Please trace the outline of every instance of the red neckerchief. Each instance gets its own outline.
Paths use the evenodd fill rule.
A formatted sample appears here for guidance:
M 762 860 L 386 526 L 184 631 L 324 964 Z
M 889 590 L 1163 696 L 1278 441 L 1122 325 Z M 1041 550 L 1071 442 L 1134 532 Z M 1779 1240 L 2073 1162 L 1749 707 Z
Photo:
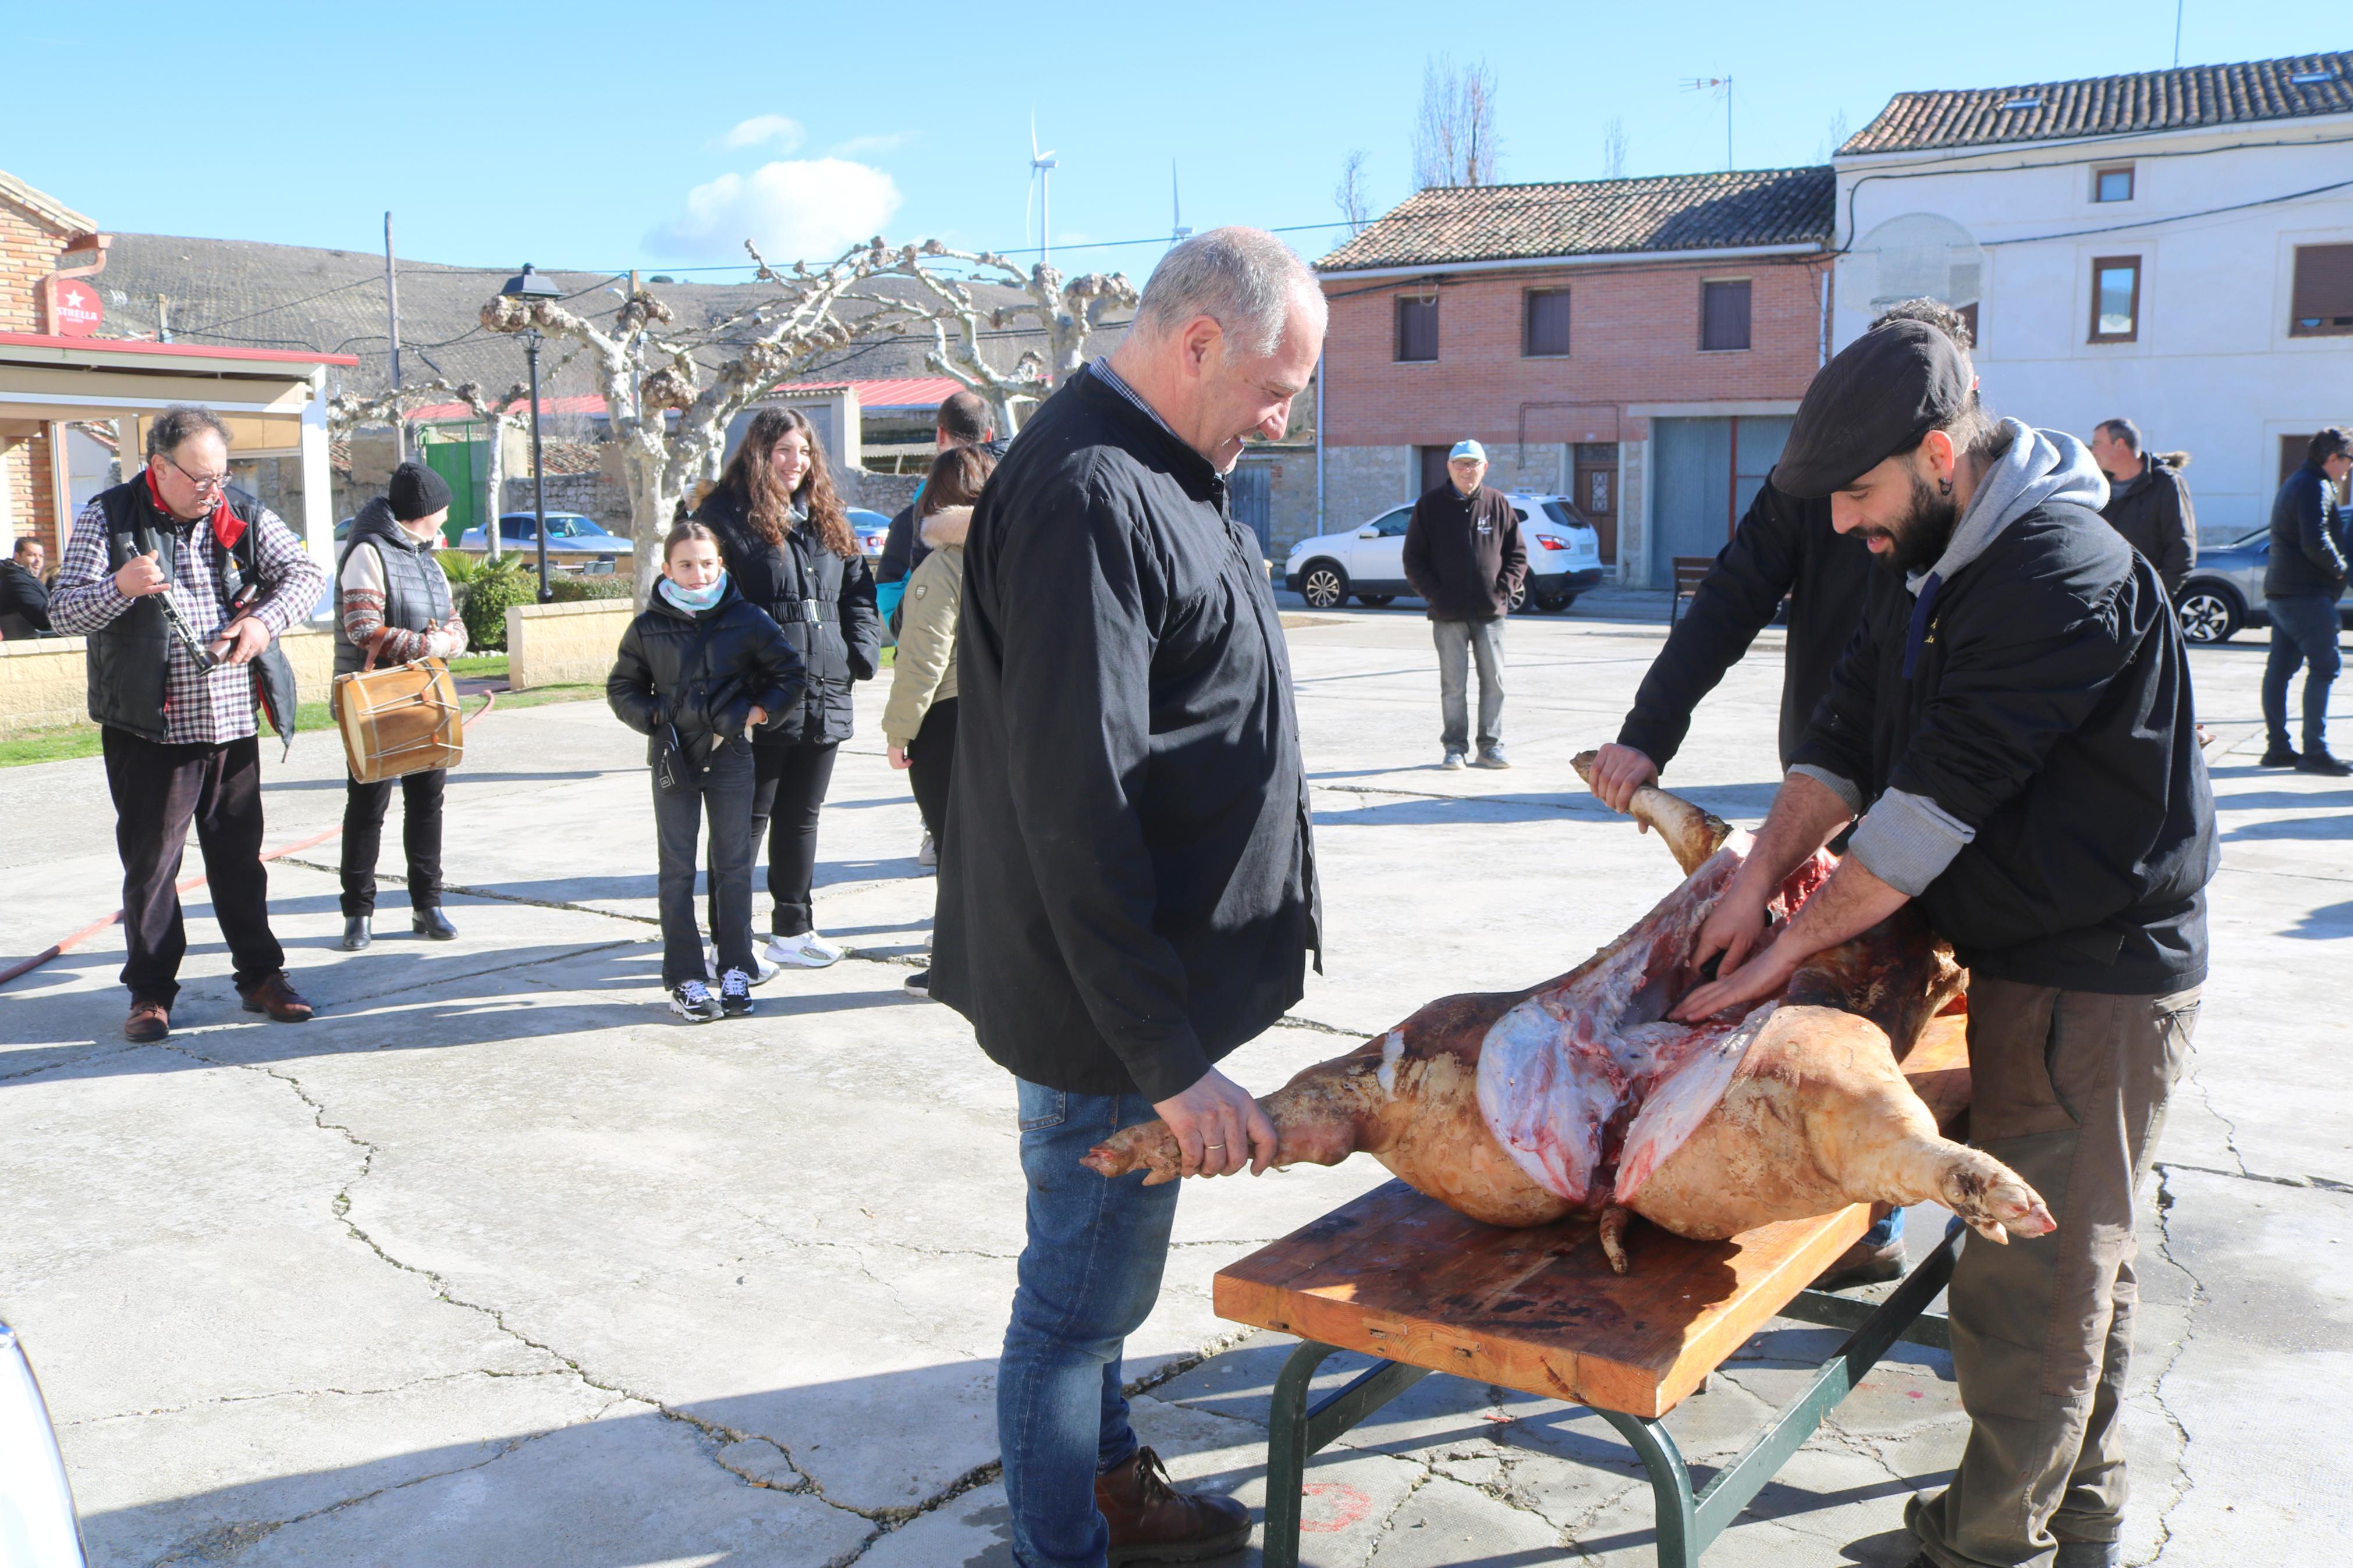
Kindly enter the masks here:
M 244 520 L 237 515 L 230 507 L 224 488 L 208 520 L 215 541 L 226 551 L 233 547 L 241 537 L 246 525 Z M 153 464 L 150 463 L 144 470 L 149 496 L 155 509 L 176 521 L 176 515 L 163 499 Z

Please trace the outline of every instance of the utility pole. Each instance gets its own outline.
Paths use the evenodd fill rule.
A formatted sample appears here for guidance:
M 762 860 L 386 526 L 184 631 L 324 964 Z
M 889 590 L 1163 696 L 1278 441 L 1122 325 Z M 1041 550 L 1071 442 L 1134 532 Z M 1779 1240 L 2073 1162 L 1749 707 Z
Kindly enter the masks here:
M 2177 0 L 2177 16 L 2172 63 L 2175 69 L 2179 67 L 2184 0 Z
M 387 210 L 385 215 L 385 271 L 390 340 L 390 384 L 394 395 L 394 427 L 396 461 L 406 460 L 406 423 L 396 397 L 401 386 L 400 329 L 392 214 Z

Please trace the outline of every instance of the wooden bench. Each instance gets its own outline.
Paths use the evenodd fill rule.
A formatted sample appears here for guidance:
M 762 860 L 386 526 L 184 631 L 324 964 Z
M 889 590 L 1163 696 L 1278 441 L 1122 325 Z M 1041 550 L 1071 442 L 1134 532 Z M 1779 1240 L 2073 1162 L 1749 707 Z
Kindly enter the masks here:
M 1714 565 L 1715 558 L 1712 556 L 1673 556 L 1672 560 L 1674 588 L 1671 603 L 1670 626 L 1679 619 L 1681 610 L 1686 599 L 1694 598 L 1701 584 Z
M 1301 1338 L 1274 1385 L 1262 1552 L 1265 1568 L 1296 1568 L 1306 1460 L 1432 1371 L 1588 1405 L 1613 1425 L 1643 1461 L 1653 1485 L 1662 1568 L 1689 1568 L 1897 1339 L 1947 1349 L 1946 1319 L 1926 1311 L 1953 1270 L 1958 1221 L 1882 1305 L 1810 1289 L 1810 1282 L 1870 1226 L 1869 1207 L 1765 1226 L 1722 1243 L 1688 1241 L 1641 1222 L 1629 1235 L 1630 1274 L 1610 1271 L 1588 1217 L 1522 1231 L 1484 1226 L 1393 1181 L 1218 1273 L 1213 1287 L 1219 1316 Z M 1761 1327 L 1776 1316 L 1853 1331 L 1746 1451 L 1694 1494 L 1689 1469 L 1661 1419 Z M 1908 1078 L 1949 1134 L 1965 1120 L 1969 1095 L 1964 1016 L 1936 1018 L 1904 1063 Z M 1343 1349 L 1378 1357 L 1378 1364 L 1311 1406 L 1310 1384 L 1322 1362 Z

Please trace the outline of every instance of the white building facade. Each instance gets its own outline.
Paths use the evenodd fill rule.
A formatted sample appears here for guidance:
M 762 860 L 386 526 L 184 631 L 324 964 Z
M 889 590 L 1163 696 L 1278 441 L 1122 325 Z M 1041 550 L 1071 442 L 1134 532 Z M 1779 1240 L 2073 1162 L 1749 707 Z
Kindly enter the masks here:
M 2266 524 L 2274 493 L 2315 429 L 2353 423 L 2353 53 L 2008 89 L 1900 95 L 1839 153 L 1833 343 L 1850 342 L 1891 300 L 1927 293 L 1974 315 L 1982 395 L 1995 412 L 2087 437 L 2101 419 L 2132 418 L 2152 451 L 2185 450 L 2202 542 L 2220 542 Z

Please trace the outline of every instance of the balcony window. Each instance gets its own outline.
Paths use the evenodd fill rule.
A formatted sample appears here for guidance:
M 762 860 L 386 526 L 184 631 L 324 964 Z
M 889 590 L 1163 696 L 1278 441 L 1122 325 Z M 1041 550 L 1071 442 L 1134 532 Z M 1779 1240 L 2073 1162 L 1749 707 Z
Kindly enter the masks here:
M 1435 297 L 1428 298 L 1398 298 L 1396 306 L 1396 334 L 1395 359 L 1399 362 L 1435 362 L 1439 357 L 1439 304 Z
M 2137 257 L 2095 258 L 2092 265 L 2093 297 L 2091 326 L 2088 341 L 2094 343 L 2137 342 L 2142 261 Z
M 1704 352 L 1737 351 L 1750 348 L 1751 284 L 1748 279 L 1703 282 L 1701 348 Z

